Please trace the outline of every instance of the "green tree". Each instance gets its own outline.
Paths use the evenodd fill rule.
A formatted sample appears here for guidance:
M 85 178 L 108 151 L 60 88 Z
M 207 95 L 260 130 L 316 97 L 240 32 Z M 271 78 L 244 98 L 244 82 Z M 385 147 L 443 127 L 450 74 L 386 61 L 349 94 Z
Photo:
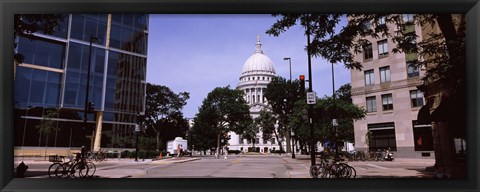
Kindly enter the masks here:
M 215 148 L 216 144 L 217 135 L 215 129 L 211 128 L 211 125 L 215 124 L 214 120 L 213 122 L 213 115 L 208 113 L 198 113 L 194 118 L 194 124 L 190 132 L 189 141 L 189 143 L 193 146 L 194 150 L 203 151 L 205 155 L 207 150 L 214 148 Z
M 186 105 L 189 98 L 189 93 L 183 92 L 176 94 L 169 88 L 165 86 L 147 83 L 145 112 L 144 119 L 141 120 L 147 128 L 147 135 L 155 135 L 156 138 L 157 150 L 160 150 L 162 145 L 169 139 L 171 139 L 177 136 L 183 136 L 188 128 L 188 123 L 181 112 L 182 108 Z M 165 135 L 165 138 L 160 136 Z
M 335 91 L 336 98 L 339 100 L 341 100 L 350 103 L 354 103 L 352 102 L 351 93 L 351 84 L 349 83 L 342 85 L 339 89 Z
M 249 123 L 244 132 L 242 135 L 242 138 L 246 139 L 250 141 L 251 141 L 252 145 L 252 149 L 255 149 L 255 145 L 257 136 L 257 134 L 260 130 L 260 128 L 258 122 L 258 118 L 256 118 L 252 120 L 253 121 Z
M 45 115 L 43 115 L 42 119 L 40 124 L 35 127 L 37 128 L 39 134 L 44 136 L 45 138 L 45 159 L 47 155 L 48 144 L 49 136 L 53 131 L 56 126 L 55 125 L 56 121 L 55 121 L 51 119 L 57 117 L 57 113 L 58 114 L 56 110 L 48 110 Z
M 290 124 L 290 120 L 293 112 L 294 103 L 302 97 L 300 91 L 300 84 L 299 80 L 289 81 L 282 77 L 278 76 L 273 78 L 271 82 L 267 86 L 265 96 L 269 103 L 271 107 L 273 113 L 278 116 L 279 124 L 278 131 L 280 135 L 285 136 L 287 141 L 286 150 L 287 153 L 291 152 L 290 142 L 290 133 L 291 129 L 288 125 Z
M 218 87 L 211 91 L 203 101 L 198 113 L 197 114 L 195 120 L 195 127 L 204 129 L 211 130 L 207 132 L 210 133 L 212 129 L 215 133 L 216 137 L 216 154 L 218 156 L 222 138 L 225 143 L 228 139 L 227 132 L 232 131 L 240 135 L 244 133 L 247 128 L 252 122 L 249 112 L 249 108 L 246 102 L 243 98 L 243 91 L 232 89 L 228 86 L 226 87 Z
M 272 112 L 265 108 L 263 108 L 260 112 L 259 116 L 256 118 L 256 122 L 259 126 L 261 128 L 262 134 L 262 138 L 265 140 L 270 140 L 272 139 L 272 135 L 275 135 L 277 142 L 279 139 L 279 135 L 276 129 L 275 128 L 275 124 L 277 120 Z

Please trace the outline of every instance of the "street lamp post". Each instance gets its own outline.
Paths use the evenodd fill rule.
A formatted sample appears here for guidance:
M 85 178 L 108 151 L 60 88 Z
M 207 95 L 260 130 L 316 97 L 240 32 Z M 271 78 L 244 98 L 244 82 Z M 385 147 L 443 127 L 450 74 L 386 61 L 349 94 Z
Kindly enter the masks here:
M 288 60 L 289 62 L 290 79 L 290 83 L 292 80 L 291 65 L 291 58 L 289 57 L 285 57 L 284 60 Z M 293 136 L 291 133 L 292 152 L 292 158 L 295 158 L 294 141 Z
M 283 59 L 285 60 L 289 60 L 289 64 L 290 74 L 290 82 L 292 80 L 291 67 L 291 58 L 287 57 Z
M 294 134 L 293 127 L 291 132 L 292 144 L 292 157 L 294 160 L 295 156 L 295 137 L 294 139 L 295 135 L 295 132 Z
M 335 157 L 338 158 L 338 154 L 337 137 L 337 130 L 336 130 L 338 126 L 338 122 L 336 110 L 336 104 L 335 100 L 336 94 L 335 95 L 334 72 L 334 65 L 332 62 L 332 85 L 333 103 L 333 118 L 332 122 L 333 128 L 334 144 L 335 148 Z
M 135 133 L 136 137 L 135 144 L 136 142 L 135 146 L 136 150 L 134 151 L 136 152 L 135 156 L 135 160 L 137 163 L 138 159 L 139 144 L 139 140 L 140 128 L 139 124 L 136 124 L 135 127 Z
M 91 34 L 90 39 L 89 50 L 89 54 L 87 72 L 86 92 L 85 101 L 84 111 L 83 134 L 83 145 L 85 148 L 86 136 L 87 118 L 88 109 L 89 105 L 89 87 L 90 79 L 91 61 L 92 43 L 97 41 L 99 39 L 95 37 L 94 38 Z M 82 155 L 82 159 L 84 158 L 84 154 L 83 149 L 81 155 Z

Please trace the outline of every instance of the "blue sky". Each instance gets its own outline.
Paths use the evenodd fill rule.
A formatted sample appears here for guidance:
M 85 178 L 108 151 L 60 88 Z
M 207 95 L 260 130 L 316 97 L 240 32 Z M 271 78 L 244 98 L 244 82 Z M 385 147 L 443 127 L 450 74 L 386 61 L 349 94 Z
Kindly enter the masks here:
M 255 51 L 256 36 L 259 34 L 263 52 L 272 60 L 277 74 L 285 78 L 289 79 L 289 63 L 282 58 L 290 57 L 292 62 L 292 78 L 296 79 L 303 73 L 308 80 L 308 70 L 307 55 L 305 49 L 307 40 L 302 28 L 298 26 L 292 27 L 278 37 L 270 36 L 264 32 L 278 19 L 269 15 L 222 15 L 218 14 L 204 15 L 167 15 L 150 15 L 147 67 L 147 82 L 167 86 L 177 93 L 185 91 L 190 93 L 190 98 L 183 110 L 184 116 L 188 118 L 193 118 L 209 92 L 215 88 L 230 85 L 231 89 L 237 86 L 244 63 Z M 332 94 L 331 69 L 331 64 L 321 58 L 312 58 L 312 69 L 313 89 L 319 97 Z M 350 82 L 350 71 L 344 68 L 343 64 L 339 63 L 334 66 L 335 76 L 335 85 L 336 89 L 342 85 Z

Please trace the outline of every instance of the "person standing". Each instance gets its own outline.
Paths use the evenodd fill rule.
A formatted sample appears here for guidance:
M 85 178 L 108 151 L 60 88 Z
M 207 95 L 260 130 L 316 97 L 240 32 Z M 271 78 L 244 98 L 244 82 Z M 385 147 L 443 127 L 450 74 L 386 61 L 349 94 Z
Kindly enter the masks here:
M 179 143 L 177 146 L 177 157 L 180 157 L 181 146 Z
M 228 151 L 227 145 L 226 147 L 225 145 L 223 151 L 224 149 L 224 159 L 227 159 Z

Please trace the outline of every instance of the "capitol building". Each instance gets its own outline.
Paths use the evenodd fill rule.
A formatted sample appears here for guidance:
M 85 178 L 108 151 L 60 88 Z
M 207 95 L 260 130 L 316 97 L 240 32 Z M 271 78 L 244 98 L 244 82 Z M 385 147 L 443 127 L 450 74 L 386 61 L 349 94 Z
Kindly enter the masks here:
M 265 96 L 267 86 L 276 75 L 274 65 L 270 58 L 263 53 L 259 36 L 257 36 L 257 41 L 255 45 L 255 51 L 245 62 L 239 80 L 239 82 L 236 88 L 244 92 L 244 98 L 249 106 L 250 108 L 250 114 L 253 120 L 259 116 L 261 110 L 265 108 L 270 109 L 269 105 Z M 242 152 L 255 151 L 262 153 L 268 153 L 271 151 L 280 149 L 279 140 L 278 142 L 274 136 L 271 140 L 264 140 L 262 137 L 262 132 L 258 131 L 256 136 L 255 145 L 255 150 L 252 149 L 253 145 L 250 140 L 244 139 L 239 135 L 233 132 L 228 133 L 230 137 L 229 144 L 229 150 L 238 150 Z M 286 143 L 282 141 L 284 151 Z

